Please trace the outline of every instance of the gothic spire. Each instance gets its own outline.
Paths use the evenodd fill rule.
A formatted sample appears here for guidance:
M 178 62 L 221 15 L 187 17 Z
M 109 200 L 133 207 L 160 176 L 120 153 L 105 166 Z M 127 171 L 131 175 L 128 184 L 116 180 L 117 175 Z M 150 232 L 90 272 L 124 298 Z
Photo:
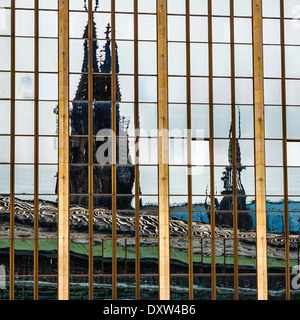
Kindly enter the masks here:
M 239 118 L 239 123 L 238 130 L 239 134 L 237 139 L 236 137 L 236 166 L 241 166 L 241 151 L 239 143 L 239 139 L 241 138 L 241 120 L 240 113 L 240 109 L 238 106 Z M 232 166 L 233 161 L 232 160 L 233 153 L 232 146 L 232 124 L 231 122 L 229 133 L 229 138 L 230 138 L 228 150 L 228 161 L 231 166 Z

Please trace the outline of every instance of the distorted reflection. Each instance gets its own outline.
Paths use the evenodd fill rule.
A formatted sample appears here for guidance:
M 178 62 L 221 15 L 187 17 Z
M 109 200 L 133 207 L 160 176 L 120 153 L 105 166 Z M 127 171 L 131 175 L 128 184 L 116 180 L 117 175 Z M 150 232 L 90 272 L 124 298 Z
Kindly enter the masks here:
M 228 139 L 216 140 L 224 145 L 223 151 L 219 149 L 220 157 L 225 159 L 218 164 L 226 165 L 225 168 L 220 166 L 215 168 L 216 189 L 215 194 L 215 213 L 216 237 L 228 237 L 233 236 L 233 199 L 234 177 L 235 175 L 236 185 L 238 218 L 238 227 L 241 237 L 255 237 L 255 202 L 254 198 L 248 197 L 254 194 L 254 172 L 252 167 L 245 167 L 244 164 L 252 164 L 253 152 L 252 153 L 253 146 L 251 143 L 243 147 L 245 140 L 241 140 L 242 132 L 240 109 L 238 108 L 237 120 L 236 155 L 236 171 L 234 175 L 233 164 L 232 125 L 229 126 L 229 130 Z M 170 167 L 170 194 L 177 195 L 170 197 L 171 235 L 177 237 L 184 237 L 187 235 L 188 223 L 187 197 L 181 196 L 187 194 L 187 172 L 185 167 Z M 210 224 L 211 220 L 210 213 L 211 206 L 209 184 L 209 172 L 204 170 L 200 171 L 200 177 L 193 173 L 193 180 L 197 179 L 197 183 L 202 185 L 199 196 L 193 198 L 193 228 L 195 237 L 210 237 Z M 172 233 L 173 228 L 176 232 Z

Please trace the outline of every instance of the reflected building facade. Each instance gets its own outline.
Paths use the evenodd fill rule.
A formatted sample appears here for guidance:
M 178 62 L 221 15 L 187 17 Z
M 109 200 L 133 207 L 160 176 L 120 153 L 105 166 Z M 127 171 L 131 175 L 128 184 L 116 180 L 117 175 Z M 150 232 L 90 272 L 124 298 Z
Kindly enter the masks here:
M 0 142 L 0 231 L 0 285 L 5 281 L 5 289 L 0 288 L 0 300 L 59 299 L 58 280 L 64 271 L 59 262 L 58 238 L 66 241 L 68 250 L 67 292 L 70 300 L 159 299 L 163 293 L 159 284 L 166 276 L 169 298 L 175 300 L 256 300 L 259 294 L 258 220 L 257 215 L 265 211 L 267 278 L 269 299 L 300 299 L 299 291 L 291 285 L 300 263 L 300 198 L 299 126 L 300 106 L 297 95 L 300 78 L 300 69 L 289 65 L 298 56 L 300 43 L 291 23 L 293 19 L 290 0 L 262 1 L 264 85 L 264 143 L 266 204 L 265 208 L 258 207 L 257 180 L 261 181 L 256 161 L 257 134 L 262 130 L 255 118 L 256 106 L 254 87 L 257 65 L 254 59 L 254 0 L 164 0 L 167 33 L 161 33 L 160 19 L 162 14 L 156 0 L 110 0 L 70 1 L 67 9 L 59 8 L 58 1 L 39 1 L 39 6 L 2 0 L 7 26 L 0 30 L 0 45 L 11 50 L 11 57 L 0 50 Z M 57 57 L 65 55 L 64 49 L 58 46 L 58 15 L 59 10 L 68 10 L 68 71 L 59 71 Z M 61 192 L 61 156 L 58 150 L 63 140 L 61 122 L 68 120 L 68 175 L 68 191 Z M 162 160 L 161 137 L 155 129 L 162 127 L 167 122 L 169 162 L 162 178 Z M 59 200 L 65 196 L 68 200 L 68 221 L 62 237 L 59 233 Z M 58 94 L 59 83 L 64 76 L 68 78 L 68 112 L 62 117 L 60 108 L 67 92 Z M 35 21 L 39 28 L 29 24 L 22 28 L 20 21 Z M 168 215 L 167 233 L 160 223 Z M 159 242 L 168 238 L 167 248 L 161 248 Z M 161 261 L 167 264 L 167 277 L 163 272 Z M 162 54 L 162 42 L 167 45 Z M 33 59 L 39 54 L 39 64 Z M 284 65 L 286 70 L 277 71 Z

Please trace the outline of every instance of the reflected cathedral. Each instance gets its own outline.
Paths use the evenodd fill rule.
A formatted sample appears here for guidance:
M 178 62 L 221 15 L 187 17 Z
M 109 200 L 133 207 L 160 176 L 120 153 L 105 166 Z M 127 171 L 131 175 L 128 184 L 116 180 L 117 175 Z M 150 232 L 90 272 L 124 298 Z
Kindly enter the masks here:
M 238 129 L 239 135 L 236 139 L 236 150 L 235 148 L 236 156 L 236 192 L 238 197 L 237 200 L 237 210 L 244 212 L 239 212 L 238 229 L 246 230 L 250 231 L 253 227 L 252 217 L 246 212 L 247 208 L 246 201 L 247 199 L 245 190 L 242 181 L 242 171 L 247 169 L 242 165 L 242 156 L 239 141 L 241 137 L 241 127 L 240 108 L 239 110 L 239 125 Z M 223 190 L 221 194 L 223 197 L 219 204 L 216 198 L 215 207 L 216 211 L 233 211 L 233 199 L 231 195 L 233 195 L 233 160 L 232 131 L 232 123 L 229 132 L 228 161 L 229 165 L 225 167 L 221 180 L 223 181 Z M 233 226 L 233 219 L 232 215 L 221 213 L 216 213 L 215 220 L 217 226 Z
M 70 232 L 74 239 L 70 243 L 71 274 L 84 275 L 88 274 L 88 263 L 89 257 L 86 249 L 89 241 L 81 235 L 88 235 L 88 224 L 89 208 L 87 198 L 88 182 L 88 169 L 87 165 L 88 161 L 88 138 L 82 138 L 89 135 L 89 123 L 93 123 L 93 136 L 103 129 L 111 129 L 112 125 L 112 60 L 116 61 L 116 101 L 121 102 L 123 93 L 118 80 L 120 69 L 117 42 L 115 46 L 115 59 L 112 59 L 111 40 L 111 27 L 108 22 L 106 30 L 98 30 L 105 33 L 104 45 L 99 48 L 98 41 L 93 40 L 93 49 L 88 47 L 88 24 L 83 31 L 83 58 L 80 77 L 70 110 L 70 194 Z M 135 169 L 129 155 L 128 120 L 121 115 L 119 103 L 116 103 L 116 136 L 123 139 L 117 139 L 117 162 L 128 165 L 117 166 L 116 183 L 117 193 L 126 196 L 117 198 L 117 208 L 125 214 L 117 213 L 117 226 L 118 236 L 132 238 L 128 240 L 118 240 L 118 269 L 120 273 L 135 273 L 135 258 L 126 254 L 135 246 L 135 223 L 140 223 L 141 267 L 147 275 L 159 263 L 152 251 L 157 242 L 145 239 L 158 236 L 158 216 L 140 213 L 140 221 L 135 221 L 134 214 L 126 213 L 134 210 L 132 202 L 134 196 L 132 192 L 135 180 Z M 216 238 L 232 238 L 233 220 L 232 216 L 233 208 L 232 196 L 234 183 L 236 182 L 238 219 L 238 229 L 243 232 L 239 245 L 240 255 L 255 260 L 256 254 L 255 242 L 245 238 L 255 237 L 254 222 L 248 211 L 255 211 L 248 208 L 246 193 L 241 176 L 246 169 L 242 164 L 242 154 L 240 146 L 241 130 L 240 111 L 239 113 L 239 132 L 236 142 L 236 172 L 233 176 L 233 160 L 232 129 L 229 130 L 228 165 L 224 169 L 221 179 L 223 183 L 220 200 L 216 199 L 214 204 L 216 211 L 215 220 L 216 224 L 215 233 Z M 93 241 L 94 251 L 94 274 L 112 274 L 111 240 L 102 240 L 111 237 L 112 225 L 112 201 L 110 196 L 95 196 L 93 200 L 93 228 L 99 239 Z M 39 262 L 40 274 L 57 274 L 57 247 L 55 243 L 57 236 L 57 202 L 41 200 L 39 204 L 39 236 L 51 241 L 39 241 Z M 211 239 L 210 220 L 210 202 L 206 201 L 196 205 L 200 207 L 201 219 L 192 222 L 194 240 L 193 247 L 193 254 L 202 256 L 194 264 L 195 274 L 200 270 L 204 273 L 210 274 L 211 243 L 201 238 Z M 170 233 L 173 238 L 171 242 L 171 274 L 187 274 L 189 267 L 185 255 L 188 251 L 187 242 L 182 239 L 186 237 L 188 228 L 187 215 L 184 207 L 182 216 L 170 214 Z M 15 202 L 15 234 L 20 238 L 32 238 L 34 234 L 34 201 L 24 200 L 16 195 Z M 32 245 L 23 240 L 17 240 L 15 254 L 15 274 L 32 275 L 34 255 Z M 110 195 L 112 190 L 112 175 L 110 166 L 99 164 L 94 158 L 93 177 L 93 193 L 99 195 Z M 233 265 L 229 262 L 225 263 L 223 257 L 230 256 L 233 251 L 233 244 L 230 240 L 225 243 L 217 242 L 216 249 L 216 263 L 217 273 L 233 272 Z M 8 196 L 0 196 L 0 209 L 4 211 L 0 217 L 0 238 L 9 238 L 10 234 L 9 228 L 10 218 L 9 210 L 10 200 Z M 110 290 L 111 284 L 99 276 L 93 285 L 98 286 L 99 297 L 103 299 L 110 298 L 106 293 Z M 89 122 L 89 89 L 88 77 L 89 67 L 92 67 L 93 79 L 93 120 Z M 9 245 L 2 239 L 0 250 L 0 264 L 9 269 Z M 283 243 L 274 243 L 269 240 L 270 250 L 275 258 L 281 259 L 283 255 Z M 251 272 L 256 268 L 247 261 L 238 266 L 244 272 Z M 86 285 L 76 285 L 73 278 L 74 295 L 84 292 Z M 268 233 L 276 235 L 277 230 L 284 224 L 281 220 L 275 223 L 277 229 L 268 228 Z M 26 289 L 21 292 L 23 296 L 32 291 L 30 278 Z M 97 29 L 93 18 L 92 25 L 93 39 L 97 38 Z M 97 150 L 102 143 L 93 139 L 93 151 Z M 299 221 L 293 221 L 290 227 L 299 230 Z M 89 50 L 92 50 L 93 65 L 89 66 Z M 152 293 L 151 285 L 146 285 L 142 290 L 149 290 L 149 297 Z M 272 204 L 282 211 L 283 203 Z M 209 291 L 210 284 L 206 283 L 202 289 Z M 119 257 L 126 256 L 126 262 Z M 280 272 L 279 267 L 273 269 Z M 55 293 L 55 283 L 52 289 Z M 298 209 L 299 203 L 294 204 Z M 232 180 L 235 175 L 236 181 Z M 40 281 L 41 290 L 43 285 Z
M 93 135 L 96 136 L 100 130 L 104 130 L 111 129 L 112 114 L 111 93 L 112 95 L 111 76 L 112 69 L 111 46 L 111 42 L 109 37 L 111 30 L 110 24 L 108 24 L 105 31 L 106 37 L 106 42 L 100 53 L 100 57 L 98 57 L 98 46 L 97 41 L 93 41 L 93 64 L 92 68 L 93 76 Z M 70 113 L 70 132 L 72 136 L 84 135 L 88 135 L 88 105 L 84 101 L 88 100 L 88 75 L 83 73 L 88 73 L 88 24 L 83 34 L 84 44 L 84 55 L 82 67 L 82 73 L 74 99 Z M 119 104 L 117 102 L 116 107 L 116 137 L 124 137 L 122 138 L 117 138 L 116 150 L 118 163 L 127 164 L 130 166 L 117 167 L 117 193 L 131 195 L 134 182 L 135 170 L 131 164 L 131 160 L 129 154 L 129 146 L 127 129 L 129 124 L 127 119 L 120 116 Z M 95 194 L 111 194 L 112 188 L 111 166 L 94 166 L 94 177 L 93 185 Z M 70 193 L 85 194 L 88 189 L 88 181 L 86 178 L 88 174 L 86 166 L 72 166 L 70 170 Z M 78 163 L 79 157 L 85 154 L 83 161 L 87 163 L 88 147 L 87 140 L 73 137 L 70 144 L 71 156 L 71 163 Z M 96 197 L 94 203 L 94 207 L 111 210 L 111 198 L 103 198 Z M 117 43 L 115 48 L 116 56 L 116 100 L 121 101 L 121 91 L 118 79 L 119 67 Z M 128 210 L 132 209 L 131 202 L 133 198 L 127 197 L 118 200 L 118 208 Z M 84 196 L 75 196 L 70 198 L 70 202 L 75 205 L 86 205 Z M 93 149 L 95 154 L 100 145 L 94 138 Z M 97 38 L 96 25 L 93 19 L 93 39 Z M 94 155 L 94 163 L 98 163 L 97 162 Z

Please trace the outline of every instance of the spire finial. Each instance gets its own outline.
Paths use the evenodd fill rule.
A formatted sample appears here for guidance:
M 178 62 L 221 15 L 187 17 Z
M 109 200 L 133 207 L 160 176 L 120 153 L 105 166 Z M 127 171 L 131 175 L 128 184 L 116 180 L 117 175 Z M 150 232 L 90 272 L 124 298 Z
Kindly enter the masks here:
M 103 33 L 106 34 L 106 39 L 109 39 L 109 35 L 111 32 L 111 27 L 109 22 L 108 25 L 106 27 L 106 31 Z
M 98 11 L 97 10 L 99 7 L 99 0 L 96 0 L 95 8 L 94 11 Z
M 239 138 L 241 138 L 241 117 L 240 106 L 238 106 L 239 118 Z

